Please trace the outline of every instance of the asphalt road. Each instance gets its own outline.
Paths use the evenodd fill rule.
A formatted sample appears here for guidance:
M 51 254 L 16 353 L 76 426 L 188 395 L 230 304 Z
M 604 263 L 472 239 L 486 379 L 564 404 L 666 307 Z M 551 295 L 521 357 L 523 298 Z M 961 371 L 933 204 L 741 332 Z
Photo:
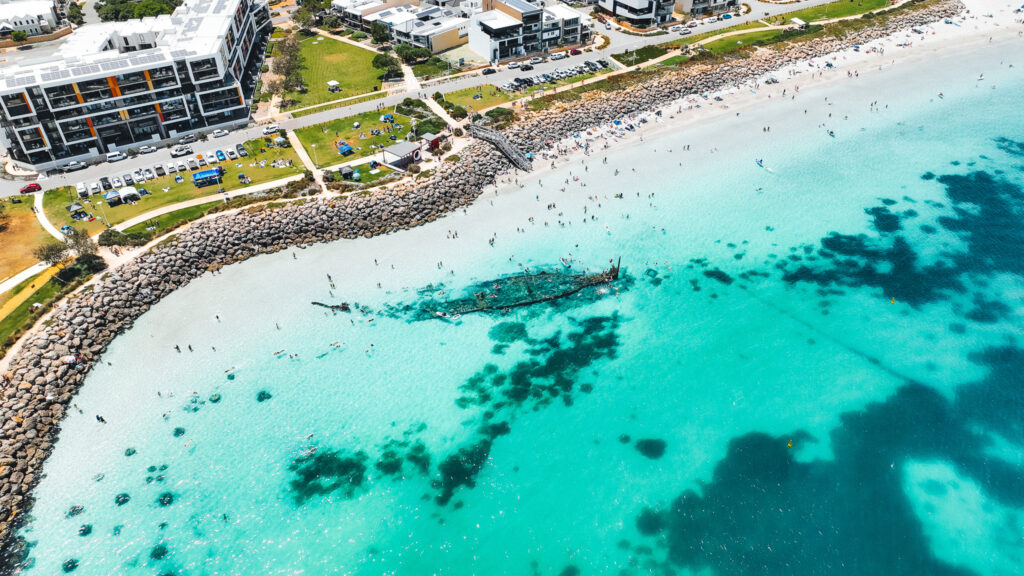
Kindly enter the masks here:
M 501 65 L 496 74 L 484 76 L 478 72 L 453 79 L 425 82 L 420 92 L 428 97 L 436 91 L 449 92 L 486 84 L 502 85 L 515 77 L 547 73 L 588 60 L 606 59 L 612 55 L 654 44 L 660 44 L 682 36 L 676 33 L 646 37 L 626 34 L 614 27 L 609 31 L 595 21 L 595 32 L 608 36 L 610 40 L 609 47 L 557 61 L 548 61 L 535 65 L 533 71 L 510 70 Z M 135 158 L 113 163 L 101 163 L 79 171 L 38 180 L 44 189 L 84 182 L 95 182 L 101 177 L 119 176 L 137 169 L 152 168 L 156 163 L 165 164 L 172 161 L 168 147 L 151 154 L 139 155 Z M 372 110 L 382 104 L 388 108 L 408 97 L 418 97 L 416 93 L 405 93 L 279 122 L 281 127 L 291 130 Z M 764 3 L 752 0 L 752 12 L 746 15 L 710 24 L 701 24 L 691 30 L 695 34 L 719 30 L 772 15 L 780 14 L 827 3 L 831 0 L 808 0 L 782 5 Z M 191 144 L 195 153 L 227 149 L 244 142 L 262 136 L 262 127 L 234 130 L 227 136 Z M 25 181 L 0 180 L 0 197 L 16 195 Z M 289 17 L 283 13 L 275 22 Z M 580 13 L 590 13 L 581 9 Z

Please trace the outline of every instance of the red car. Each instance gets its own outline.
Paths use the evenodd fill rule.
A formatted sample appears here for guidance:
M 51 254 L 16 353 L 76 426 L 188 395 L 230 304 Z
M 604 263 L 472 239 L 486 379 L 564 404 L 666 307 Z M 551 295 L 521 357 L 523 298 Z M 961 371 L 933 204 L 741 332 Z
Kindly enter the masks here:
M 572 49 L 571 51 L 570 49 L 570 54 L 576 56 L 574 55 L 578 55 L 582 53 L 580 50 L 576 49 Z
M 42 190 L 42 186 L 34 182 L 24 186 L 20 188 L 20 193 L 31 193 L 36 192 Z

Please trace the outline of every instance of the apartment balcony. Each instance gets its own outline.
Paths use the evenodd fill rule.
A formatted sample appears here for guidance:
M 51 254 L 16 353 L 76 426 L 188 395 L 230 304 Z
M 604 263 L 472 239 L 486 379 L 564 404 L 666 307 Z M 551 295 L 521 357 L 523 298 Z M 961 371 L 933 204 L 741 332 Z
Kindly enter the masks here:
M 20 116 L 24 116 L 28 115 L 33 114 L 32 110 L 29 106 L 22 104 L 23 105 L 14 106 L 8 105 L 7 108 L 9 117 L 13 119 Z
M 81 130 L 77 131 L 70 132 L 64 131 L 64 137 L 65 141 L 69 144 L 83 141 L 88 140 L 93 138 L 91 131 L 87 130 Z

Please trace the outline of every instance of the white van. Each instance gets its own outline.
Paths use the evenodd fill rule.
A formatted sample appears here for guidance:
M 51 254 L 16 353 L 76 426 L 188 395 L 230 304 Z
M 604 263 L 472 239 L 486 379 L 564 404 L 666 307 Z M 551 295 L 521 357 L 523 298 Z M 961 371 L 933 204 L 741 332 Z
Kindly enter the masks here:
M 115 152 L 110 152 L 106 154 L 106 162 L 114 162 L 126 159 L 128 156 L 122 152 L 117 151 Z
M 553 61 L 564 59 L 567 55 L 563 52 L 559 52 L 551 55 L 550 59 Z
M 276 124 L 272 124 L 263 128 L 263 135 L 269 135 L 274 134 L 279 132 L 279 126 Z
M 75 184 L 76 191 L 79 197 L 83 197 L 83 198 L 88 196 L 88 191 L 85 184 L 82 182 L 80 182 Z

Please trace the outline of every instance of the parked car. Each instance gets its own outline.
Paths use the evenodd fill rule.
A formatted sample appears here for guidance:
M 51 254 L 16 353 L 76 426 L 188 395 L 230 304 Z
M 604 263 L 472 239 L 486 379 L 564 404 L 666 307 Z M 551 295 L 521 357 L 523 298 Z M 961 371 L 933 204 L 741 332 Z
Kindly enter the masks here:
M 177 169 L 179 172 L 183 172 L 187 170 L 188 168 L 187 164 L 183 161 L 179 160 L 177 164 Z
M 88 166 L 86 163 L 77 161 L 70 161 L 64 168 L 65 172 L 70 172 L 79 170 L 84 169 Z
M 240 157 L 244 157 L 248 156 L 248 153 L 244 146 L 240 144 L 237 144 L 235 148 L 237 152 Z
M 716 23 L 718 20 L 718 18 L 714 16 L 711 16 L 704 21 L 709 24 L 712 23 Z
M 206 166 L 207 164 L 205 157 L 201 154 L 197 154 L 195 158 L 195 160 L 198 164 L 200 166 Z
M 566 58 L 566 54 L 563 52 L 559 52 L 551 55 L 550 60 L 555 61 L 560 60 Z
M 611 25 L 609 22 L 605 22 L 604 26 L 606 30 L 611 30 Z
M 688 28 L 684 28 L 678 33 L 681 35 L 687 35 L 692 34 L 692 30 Z
M 157 164 L 156 166 L 155 164 L 153 171 L 155 172 L 156 176 L 165 176 L 166 172 L 163 166 L 159 164 Z
M 194 171 L 198 169 L 199 165 L 196 159 L 190 158 L 187 163 L 189 169 Z
M 225 162 L 227 158 L 223 151 L 217 149 L 216 153 L 216 157 L 219 162 Z
M 19 192 L 23 194 L 36 192 L 42 190 L 41 185 L 35 182 L 32 182 L 20 188 Z
M 669 28 L 670 33 L 671 32 L 678 32 L 684 27 L 681 25 L 674 25 Z
M 125 186 L 130 186 L 134 184 L 134 180 L 130 174 L 124 174 L 122 177 Z
M 596 62 L 603 68 L 609 68 L 610 66 L 607 60 L 603 59 L 600 59 Z
M 113 152 L 106 153 L 106 162 L 114 162 L 126 159 L 129 157 L 122 152 L 118 151 Z
M 274 134 L 279 132 L 279 125 L 275 124 L 271 124 L 271 125 L 264 127 L 263 132 L 264 135 L 269 135 Z
M 75 186 L 78 196 L 83 198 L 88 196 L 88 190 L 86 186 L 83 182 L 75 183 Z
M 123 181 L 120 177 L 116 176 L 115 176 L 111 179 L 115 188 L 120 188 L 124 186 L 124 182 Z
M 97 194 L 101 191 L 100 190 L 99 185 L 95 182 L 89 184 L 88 190 L 90 195 Z
M 494 74 L 498 71 L 492 68 L 484 68 L 482 72 L 483 75 L 489 75 Z
M 189 134 L 179 139 L 178 143 L 182 145 L 197 142 L 197 137 L 193 134 Z
M 580 55 L 582 52 L 578 49 L 574 48 L 569 51 L 569 54 L 574 56 L 576 55 Z
M 520 68 L 520 70 L 525 71 L 530 71 L 534 69 L 534 66 L 530 64 L 522 64 Z
M 229 159 L 234 160 L 238 158 L 238 156 L 235 150 L 230 149 L 226 151 L 226 154 Z
M 226 130 L 222 129 L 219 129 L 212 132 L 212 136 L 216 138 L 227 136 L 230 133 Z
M 143 145 L 138 149 L 139 153 L 143 154 L 147 154 L 156 152 L 158 148 L 151 146 L 147 145 Z
M 217 162 L 217 159 L 213 151 L 208 151 L 210 152 L 206 153 L 205 158 L 208 164 L 213 164 Z
M 725 15 L 724 13 L 721 17 L 722 20 L 727 20 L 732 18 L 732 15 L 727 13 Z
M 107 177 L 102 177 L 98 180 L 103 191 L 107 191 L 112 189 L 113 187 L 110 181 Z
M 540 57 L 534 57 L 529 60 L 530 64 L 537 64 L 541 63 L 545 60 L 544 59 Z
M 135 183 L 141 183 L 147 181 L 142 171 L 136 169 L 132 174 L 132 178 Z
M 151 180 L 156 178 L 156 175 L 152 169 L 146 168 L 143 172 L 147 180 Z
M 512 62 L 507 65 L 508 70 L 509 69 L 516 69 L 520 67 L 521 63 L 519 62 Z
M 184 145 L 179 145 L 171 150 L 171 157 L 179 157 L 188 155 L 192 153 L 192 147 Z
M 166 173 L 168 174 L 172 174 L 174 173 L 178 170 L 173 162 L 166 164 Z
M 693 28 L 697 27 L 698 23 L 697 21 L 693 20 L 686 24 L 687 28 Z

